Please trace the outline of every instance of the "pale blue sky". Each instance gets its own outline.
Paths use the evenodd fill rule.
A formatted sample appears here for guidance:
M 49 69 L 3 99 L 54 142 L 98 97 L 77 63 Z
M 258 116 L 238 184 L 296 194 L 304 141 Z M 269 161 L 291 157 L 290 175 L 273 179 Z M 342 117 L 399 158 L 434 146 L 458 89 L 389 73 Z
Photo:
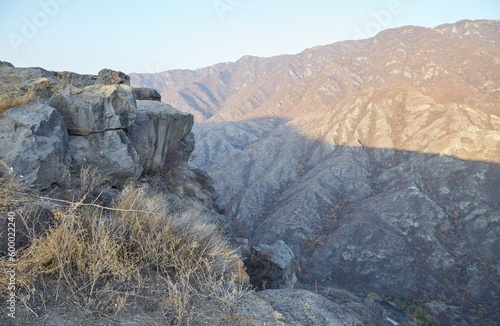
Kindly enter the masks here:
M 267 56 L 298 53 L 307 48 L 349 39 L 372 36 L 380 30 L 407 25 L 417 25 L 431 27 L 464 19 L 500 19 L 500 0 L 433 0 L 360 0 L 356 1 L 338 0 L 166 0 L 140 0 L 133 1 L 119 0 L 0 0 L 0 60 L 10 62 L 17 66 L 38 66 L 57 71 L 67 70 L 83 73 L 96 73 L 104 67 L 129 72 L 157 72 L 165 70 L 182 68 L 193 69 L 221 62 L 235 61 L 244 55 Z

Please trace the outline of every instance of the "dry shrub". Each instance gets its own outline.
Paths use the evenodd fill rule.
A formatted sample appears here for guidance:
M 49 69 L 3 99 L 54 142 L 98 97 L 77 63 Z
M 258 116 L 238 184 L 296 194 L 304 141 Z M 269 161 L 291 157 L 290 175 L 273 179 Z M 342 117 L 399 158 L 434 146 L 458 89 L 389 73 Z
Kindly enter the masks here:
M 89 193 L 93 191 L 98 187 L 103 185 L 109 181 L 108 175 L 99 172 L 98 168 L 94 166 L 81 167 L 79 178 L 80 176 L 80 189 L 84 191 L 85 193 Z
M 223 307 L 227 309 L 237 304 L 244 291 L 240 282 L 236 280 L 239 276 L 233 270 L 242 265 L 237 255 L 229 249 L 218 228 L 207 216 L 198 211 L 189 211 L 172 214 L 166 213 L 165 200 L 158 196 L 150 196 L 144 188 L 126 187 L 115 207 L 120 210 L 123 229 L 128 238 L 129 251 L 135 254 L 138 260 L 137 264 L 143 268 L 141 275 L 145 272 L 151 276 L 160 276 L 167 288 L 169 295 L 165 298 L 163 308 L 166 314 L 182 324 L 189 323 L 200 319 L 208 320 L 211 314 Z M 142 211 L 155 212 L 145 218 Z M 209 304 L 214 304 L 210 309 Z
M 31 239 L 31 245 L 18 254 L 17 273 L 17 283 L 22 286 L 18 293 L 22 304 L 33 307 L 43 306 L 47 302 L 56 302 L 63 290 L 69 292 L 73 302 L 78 302 L 86 309 L 93 309 L 92 302 L 108 302 L 107 307 L 116 307 L 105 313 L 115 317 L 119 309 L 125 307 L 127 298 L 138 296 L 146 289 L 157 288 L 157 293 L 162 293 L 158 306 L 168 324 L 190 324 L 211 321 L 215 324 L 220 323 L 224 315 L 237 304 L 245 291 L 233 271 L 242 264 L 236 254 L 230 250 L 216 226 L 209 218 L 197 211 L 169 214 L 163 196 L 151 194 L 147 187 L 126 186 L 112 208 L 106 208 L 91 204 L 76 203 L 53 210 L 56 225 L 41 235 Z M 6 272 L 8 262 L 0 261 L 0 282 L 2 294 L 6 295 L 5 287 L 8 283 Z

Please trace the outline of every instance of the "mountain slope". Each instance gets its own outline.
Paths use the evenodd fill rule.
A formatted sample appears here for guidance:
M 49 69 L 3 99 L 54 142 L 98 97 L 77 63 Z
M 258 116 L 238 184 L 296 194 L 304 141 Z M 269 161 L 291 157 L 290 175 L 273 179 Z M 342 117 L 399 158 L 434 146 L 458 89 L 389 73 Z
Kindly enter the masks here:
M 463 21 L 434 28 L 406 27 L 386 31 L 369 40 L 343 42 L 311 49 L 297 55 L 268 58 L 245 57 L 234 63 L 228 63 L 193 71 L 175 71 L 149 75 L 131 75 L 132 82 L 155 87 L 161 91 L 164 101 L 194 114 L 199 122 L 211 122 L 195 126 L 197 145 L 190 164 L 207 170 L 213 178 L 234 233 L 260 243 L 283 239 L 291 246 L 301 261 L 301 286 L 342 286 L 358 291 L 399 294 L 423 300 L 429 313 L 438 316 L 444 324 L 470 324 L 493 325 L 499 318 L 500 277 L 498 273 L 500 245 L 500 117 L 500 48 L 500 21 Z

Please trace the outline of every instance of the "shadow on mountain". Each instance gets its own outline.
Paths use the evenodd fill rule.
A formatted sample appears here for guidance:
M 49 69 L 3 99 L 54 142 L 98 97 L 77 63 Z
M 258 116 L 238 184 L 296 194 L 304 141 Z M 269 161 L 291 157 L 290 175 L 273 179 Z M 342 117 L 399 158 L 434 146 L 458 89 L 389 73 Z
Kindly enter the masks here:
M 500 294 L 500 189 L 500 164 L 466 160 L 453 156 L 364 146 L 361 141 L 351 142 L 352 146 L 331 145 L 308 137 L 278 117 L 255 120 L 196 126 L 197 144 L 190 161 L 192 165 L 206 170 L 212 177 L 220 195 L 219 204 L 224 206 L 233 234 L 250 239 L 251 243 L 272 243 L 282 239 L 294 250 L 300 265 L 299 282 L 301 287 L 328 292 L 328 287 L 340 287 L 363 293 L 374 292 L 381 296 L 394 295 L 406 298 L 407 302 L 417 299 L 426 303 L 426 309 L 439 316 L 445 324 L 468 324 L 480 321 L 485 326 L 500 320 L 498 309 Z

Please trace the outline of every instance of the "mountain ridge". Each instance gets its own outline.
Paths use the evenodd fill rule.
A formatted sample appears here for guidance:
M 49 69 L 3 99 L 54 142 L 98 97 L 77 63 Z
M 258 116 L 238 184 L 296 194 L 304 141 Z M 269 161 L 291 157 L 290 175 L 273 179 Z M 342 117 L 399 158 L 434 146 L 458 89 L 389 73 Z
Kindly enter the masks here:
M 499 316 L 496 308 L 499 289 L 496 252 L 500 251 L 500 195 L 495 184 L 500 184 L 500 77 L 499 21 L 465 21 L 428 28 L 410 26 L 388 30 L 366 40 L 341 42 L 306 50 L 299 54 L 265 59 L 246 57 L 234 63 L 205 69 L 193 79 L 168 72 L 147 76 L 131 75 L 132 82 L 157 87 L 166 101 L 195 115 L 197 122 L 194 127 L 197 144 L 190 161 L 191 165 L 208 171 L 220 196 L 218 202 L 225 210 L 234 233 L 255 243 L 273 243 L 277 238 L 286 241 L 297 255 L 301 268 L 298 285 L 311 288 L 345 287 L 362 292 L 375 292 L 384 296 L 399 294 L 420 301 L 445 324 L 475 324 L 494 325 Z M 162 78 L 171 82 L 176 75 L 176 83 L 162 84 Z

